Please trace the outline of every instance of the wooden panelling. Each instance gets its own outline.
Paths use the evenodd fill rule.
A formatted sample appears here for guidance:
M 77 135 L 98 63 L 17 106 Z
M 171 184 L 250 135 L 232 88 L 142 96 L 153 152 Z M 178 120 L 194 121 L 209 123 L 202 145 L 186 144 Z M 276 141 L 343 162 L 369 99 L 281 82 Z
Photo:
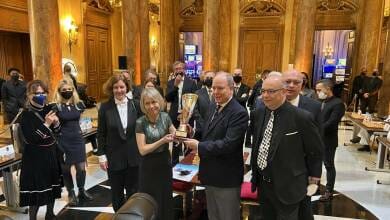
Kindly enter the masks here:
M 17 32 L 22 32 L 27 33 L 29 32 L 28 17 L 27 8 L 27 4 L 26 0 L 4 0 L 0 1 L 0 30 L 12 31 Z
M 85 24 L 89 25 L 94 26 L 105 28 L 109 28 L 110 24 L 110 20 L 109 19 L 110 13 L 96 9 L 92 7 L 88 7 L 86 12 L 84 20 Z
M 243 39 L 241 44 L 240 55 L 240 65 L 243 70 L 244 83 L 253 86 L 255 82 L 255 74 L 258 69 L 265 70 L 263 69 L 278 70 L 280 67 L 281 58 L 280 53 L 281 48 L 280 43 L 280 32 L 275 30 L 243 30 L 241 33 L 241 39 Z
M 24 76 L 26 81 L 30 81 L 33 77 L 32 70 L 31 51 L 29 35 L 27 34 L 16 33 L 0 31 L 0 77 L 6 79 L 8 78 L 7 73 L 7 69 L 14 67 L 18 68 Z

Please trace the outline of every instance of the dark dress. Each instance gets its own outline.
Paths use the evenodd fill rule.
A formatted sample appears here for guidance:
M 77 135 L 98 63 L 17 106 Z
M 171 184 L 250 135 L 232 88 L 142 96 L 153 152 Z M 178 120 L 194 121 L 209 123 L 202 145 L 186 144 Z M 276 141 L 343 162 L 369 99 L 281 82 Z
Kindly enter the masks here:
M 172 190 L 172 170 L 170 153 L 168 144 L 162 145 L 154 151 L 146 155 L 141 158 L 139 177 L 140 178 L 139 191 L 150 194 L 156 201 L 158 205 L 158 220 L 169 220 L 173 219 Z M 136 133 L 141 133 L 145 134 L 146 144 L 154 143 L 169 133 L 169 128 L 172 124 L 172 123 L 168 114 L 164 112 L 160 112 L 159 116 L 155 125 L 150 123 L 144 115 L 137 120 L 136 127 Z
M 57 132 L 58 127 L 55 129 L 51 127 L 52 131 L 44 125 L 43 117 L 49 112 L 50 108 L 45 108 L 41 111 L 37 112 L 43 119 L 39 118 L 34 112 L 36 110 L 24 110 L 20 117 L 20 125 L 26 141 L 22 161 L 20 183 L 20 206 L 40 206 L 54 202 L 55 198 L 61 198 L 61 178 L 59 164 L 57 158 L 57 144 L 52 132 Z
M 60 104 L 57 115 L 59 117 L 61 125 L 61 131 L 59 137 L 59 142 L 61 149 L 64 153 L 65 164 L 74 164 L 79 163 L 87 161 L 86 160 L 85 142 L 82 136 L 82 133 L 79 122 L 81 113 L 83 110 L 81 104 L 78 104 L 77 107 L 73 104 L 69 105 L 64 104 Z

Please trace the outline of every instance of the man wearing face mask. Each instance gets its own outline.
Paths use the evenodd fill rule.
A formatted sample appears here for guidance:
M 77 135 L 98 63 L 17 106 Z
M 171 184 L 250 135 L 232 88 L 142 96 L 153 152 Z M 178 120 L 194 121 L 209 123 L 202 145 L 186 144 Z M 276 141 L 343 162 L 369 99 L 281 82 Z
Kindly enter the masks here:
M 2 93 L 1 91 L 5 115 L 5 123 L 11 123 L 17 114 L 20 108 L 23 108 L 26 98 L 26 82 L 19 80 L 20 70 L 16 68 L 11 68 L 7 71 L 10 76 L 10 80 L 6 81 L 2 86 Z
M 195 112 L 199 113 L 198 117 L 196 118 L 197 124 L 197 129 L 199 129 L 203 126 L 204 122 L 208 120 L 209 114 L 209 109 L 211 104 L 215 102 L 213 97 L 212 94 L 212 83 L 215 76 L 215 73 L 211 71 L 207 71 L 202 74 L 204 75 L 203 88 L 200 89 L 195 92 L 198 96 L 197 103 L 195 107 Z
M 338 147 L 338 125 L 345 112 L 345 106 L 343 102 L 340 98 L 334 96 L 332 91 L 334 85 L 332 81 L 325 79 L 317 82 L 316 86 L 316 90 L 318 97 L 321 101 L 321 108 L 320 119 L 321 129 L 320 129 L 323 142 L 325 147 L 323 157 L 324 164 L 326 169 L 327 177 L 326 192 L 320 197 L 320 201 L 328 201 L 332 199 L 332 195 L 334 187 L 336 175 L 336 171 L 334 161 L 337 145 Z
M 249 95 L 250 87 L 242 83 L 242 69 L 236 68 L 233 73 L 234 87 L 234 97 L 245 109 L 246 107 L 246 103 L 248 99 Z
M 361 99 L 361 103 L 360 107 L 363 114 L 366 113 L 367 108 L 368 106 L 368 112 L 371 114 L 375 112 L 375 108 L 378 100 L 378 93 L 383 83 L 383 82 L 380 75 L 378 71 L 378 69 L 374 69 L 374 70 L 371 77 L 364 81 L 362 91 L 363 95 Z

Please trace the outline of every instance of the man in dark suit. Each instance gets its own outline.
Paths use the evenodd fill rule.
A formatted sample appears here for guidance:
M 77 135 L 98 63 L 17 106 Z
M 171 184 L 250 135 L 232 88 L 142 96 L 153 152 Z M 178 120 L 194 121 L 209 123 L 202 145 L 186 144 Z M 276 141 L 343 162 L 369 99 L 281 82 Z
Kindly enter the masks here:
M 180 123 L 178 119 L 178 116 L 182 109 L 182 95 L 189 93 L 194 93 L 197 91 L 197 87 L 195 81 L 189 78 L 185 74 L 185 64 L 178 61 L 173 64 L 174 78 L 168 81 L 167 85 L 166 96 L 165 95 L 166 101 L 170 103 L 170 108 L 168 113 L 172 121 L 173 125 L 177 128 Z M 179 162 L 179 155 L 182 149 L 178 147 L 174 147 L 172 153 L 172 164 L 175 164 Z
M 213 93 L 216 104 L 212 110 L 213 111 L 203 128 L 201 141 L 190 139 L 184 142 L 186 146 L 193 150 L 198 152 L 200 158 L 199 177 L 200 181 L 206 188 L 206 193 L 208 216 L 210 220 L 235 220 L 240 219 L 240 190 L 243 179 L 243 143 L 248 121 L 248 116 L 247 112 L 233 97 L 233 78 L 229 73 L 221 72 L 216 75 L 213 81 Z
M 368 77 L 364 80 L 363 85 L 362 92 L 363 94 L 361 99 L 361 103 L 360 107 L 363 114 L 365 114 L 368 106 L 368 113 L 372 114 L 373 113 L 375 112 L 375 108 L 378 100 L 378 93 L 380 89 L 382 86 L 383 82 L 381 78 L 380 74 L 377 69 L 374 69 L 374 70 L 371 77 Z
M 327 181 L 325 194 L 321 196 L 320 201 L 327 201 L 331 199 L 334 187 L 336 175 L 336 171 L 334 161 L 337 145 L 338 147 L 338 125 L 345 112 L 345 106 L 343 102 L 340 98 L 334 96 L 332 91 L 333 89 L 333 82 L 329 80 L 324 79 L 317 82 L 316 87 L 316 91 L 318 96 L 322 101 L 322 107 L 320 118 L 320 122 L 322 127 L 321 132 L 322 139 L 324 143 L 324 163 L 327 173 Z
M 315 184 L 319 182 L 321 176 L 322 166 L 322 143 L 319 131 L 312 117 L 308 112 L 295 107 L 286 101 L 286 91 L 284 82 L 282 76 L 268 76 L 263 83 L 262 92 L 262 99 L 264 103 L 264 107 L 254 110 L 251 115 L 254 131 L 254 143 L 252 151 L 251 165 L 252 169 L 252 188 L 253 192 L 258 186 L 261 193 L 259 196 L 260 206 L 264 219 L 284 219 L 295 220 L 302 219 L 299 215 L 299 211 L 301 202 L 306 200 L 307 188 L 308 184 Z
M 212 95 L 212 83 L 215 76 L 215 73 L 211 71 L 207 71 L 203 73 L 204 82 L 203 83 L 204 87 L 196 91 L 197 96 L 198 94 L 197 104 L 196 104 L 194 112 L 198 112 L 198 116 L 196 119 L 197 122 L 196 127 L 201 130 L 205 123 L 209 117 L 210 108 L 211 104 L 215 101 Z
M 252 91 L 249 97 L 247 102 L 247 106 L 252 110 L 255 108 L 257 99 L 258 99 L 261 94 L 260 93 L 261 87 L 262 89 L 262 84 L 265 79 L 271 71 L 272 70 L 265 69 L 261 74 L 261 78 L 256 82 L 252 89 Z
M 117 76 L 113 75 L 106 84 L 106 93 L 111 95 L 109 100 L 101 104 L 98 114 L 98 153 L 100 166 L 103 170 L 107 170 L 112 192 L 112 202 L 114 211 L 118 210 L 132 194 L 138 191 L 138 168 L 140 157 L 136 141 L 135 130 L 136 119 L 142 115 L 137 101 L 126 97 L 126 93 L 129 87 L 127 80 L 121 75 Z M 126 189 L 126 198 L 124 195 L 124 189 Z
M 155 86 L 155 87 L 164 98 L 164 93 L 162 88 L 158 85 L 158 75 L 156 71 L 152 69 L 149 69 L 145 71 L 144 76 L 144 82 L 151 81 L 152 81 Z M 141 85 L 135 86 L 133 86 L 131 93 L 134 99 L 140 100 L 141 94 L 143 90 L 144 86 L 142 83 Z M 131 96 L 130 97 L 131 99 Z
M 367 73 L 367 70 L 364 66 L 362 69 L 361 67 L 361 71 L 360 75 L 356 76 L 353 80 L 352 88 L 352 92 L 350 97 L 350 101 L 351 103 L 356 96 L 354 112 L 357 112 L 360 100 L 362 98 L 363 92 L 362 94 L 363 82 L 365 81 Z
M 20 79 L 20 70 L 16 68 L 9 68 L 8 73 L 11 78 L 2 84 L 1 90 L 2 100 L 4 109 L 5 117 L 5 123 L 11 123 L 16 116 L 20 108 L 24 107 L 26 99 L 26 83 Z
M 248 99 L 249 95 L 250 87 L 243 83 L 242 82 L 242 69 L 236 68 L 233 73 L 234 87 L 234 97 L 245 109 L 246 107 L 246 103 Z

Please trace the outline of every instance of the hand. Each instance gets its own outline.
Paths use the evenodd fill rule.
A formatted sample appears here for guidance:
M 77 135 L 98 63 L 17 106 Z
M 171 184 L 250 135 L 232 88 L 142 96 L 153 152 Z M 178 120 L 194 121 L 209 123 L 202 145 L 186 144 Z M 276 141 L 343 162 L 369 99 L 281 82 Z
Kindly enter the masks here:
M 308 184 L 319 184 L 319 183 L 321 179 L 322 178 L 309 176 L 308 179 Z
M 55 112 L 51 110 L 47 115 L 46 113 L 45 120 L 45 125 L 46 123 L 49 127 L 52 123 L 57 123 L 58 121 L 58 117 L 57 117 Z
M 252 193 L 256 192 L 257 188 L 256 184 L 252 183 L 251 184 L 251 191 Z
M 100 162 L 99 164 L 101 169 L 105 171 L 107 171 L 108 165 L 107 161 L 103 162 Z
M 199 141 L 194 139 L 186 139 L 184 142 L 185 146 L 193 151 L 197 152 L 198 151 L 198 147 Z
M 183 78 L 184 77 L 180 74 L 176 73 L 176 76 L 174 82 L 174 86 L 177 87 L 178 87 L 178 86 L 182 80 Z
M 363 97 L 364 95 L 364 98 L 368 98 L 369 97 L 369 93 L 364 93 Z
M 174 135 L 172 134 L 169 134 L 165 135 L 162 139 L 163 143 L 169 143 L 173 141 L 174 139 Z
M 243 94 L 242 94 L 241 98 L 243 98 L 247 97 L 247 94 L 245 93 Z

